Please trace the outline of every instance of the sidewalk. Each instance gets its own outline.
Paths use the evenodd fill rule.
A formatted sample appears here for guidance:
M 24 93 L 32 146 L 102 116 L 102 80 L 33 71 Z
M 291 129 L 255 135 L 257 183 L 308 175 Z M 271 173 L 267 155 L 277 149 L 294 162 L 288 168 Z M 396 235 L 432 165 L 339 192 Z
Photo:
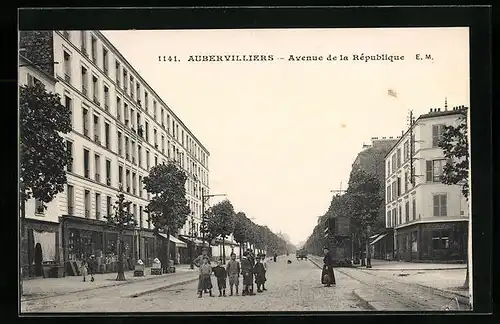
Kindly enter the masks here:
M 468 268 L 466 264 L 433 263 L 408 262 L 402 261 L 389 261 L 372 259 L 371 264 L 372 268 L 368 268 L 357 265 L 354 267 L 359 268 L 364 270 L 379 271 L 391 271 L 400 270 L 404 271 L 415 270 L 443 270 L 464 269 Z
M 197 269 L 191 270 L 188 265 L 177 265 L 175 273 L 159 275 L 151 275 L 151 268 L 146 268 L 144 277 L 133 277 L 134 271 L 125 271 L 125 281 L 115 281 L 117 273 L 108 273 L 95 275 L 95 281 L 90 283 L 90 276 L 87 276 L 87 281 L 83 282 L 82 276 L 68 276 L 60 278 L 40 278 L 23 280 L 23 292 L 22 301 L 26 300 L 37 299 L 52 296 L 62 295 L 101 288 L 121 285 L 156 279 L 164 279 L 170 276 L 174 278 L 180 274 L 197 271 Z
M 357 271 L 363 271 L 370 272 L 376 270 L 373 274 L 385 278 L 395 280 L 404 284 L 415 285 L 434 290 L 436 293 L 448 296 L 455 296 L 462 300 L 469 298 L 469 290 L 461 288 L 465 280 L 467 264 L 446 264 L 424 263 L 417 263 L 394 261 L 372 260 L 372 268 L 358 266 L 351 268 Z M 309 257 L 320 266 L 322 265 L 322 259 L 317 256 L 311 256 Z

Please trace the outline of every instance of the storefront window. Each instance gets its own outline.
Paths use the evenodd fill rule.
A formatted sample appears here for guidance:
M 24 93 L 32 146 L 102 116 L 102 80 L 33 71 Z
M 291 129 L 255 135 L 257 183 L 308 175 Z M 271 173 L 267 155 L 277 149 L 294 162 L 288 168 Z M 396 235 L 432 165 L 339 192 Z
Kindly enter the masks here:
M 432 240 L 433 249 L 448 249 L 449 247 L 449 235 L 447 231 L 440 232 L 438 231 L 433 231 L 433 235 Z
M 412 251 L 413 252 L 418 252 L 417 237 L 417 231 L 413 231 L 411 234 Z

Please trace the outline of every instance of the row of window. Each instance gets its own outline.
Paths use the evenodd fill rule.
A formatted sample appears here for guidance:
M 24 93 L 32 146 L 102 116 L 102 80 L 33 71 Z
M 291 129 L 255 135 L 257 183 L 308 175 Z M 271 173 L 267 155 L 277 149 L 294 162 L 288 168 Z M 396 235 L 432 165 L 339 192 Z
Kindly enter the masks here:
M 146 167 L 143 166 L 142 152 L 142 148 L 137 137 L 136 138 L 137 142 L 127 136 L 119 130 L 117 132 L 117 150 L 115 153 L 136 165 L 148 171 L 150 168 L 150 151 L 146 150 L 145 154 L 146 158 Z M 174 143 L 169 141 L 165 145 L 165 136 L 161 135 L 161 153 L 165 156 L 165 146 L 167 146 L 167 157 L 175 161 L 179 161 L 180 166 L 189 173 L 194 175 L 201 180 L 203 184 L 208 185 L 208 173 L 204 170 L 193 160 L 188 157 L 175 146 Z M 89 139 L 103 146 L 109 150 L 112 150 L 111 145 L 110 122 L 105 120 L 104 123 L 104 137 L 101 141 L 101 118 L 98 114 L 92 114 L 93 128 L 93 138 L 91 138 L 90 130 L 90 108 L 82 107 L 83 129 L 83 135 Z M 72 110 L 72 101 L 70 97 L 65 94 L 65 104 L 68 109 Z M 158 149 L 157 138 L 157 132 L 154 128 L 154 136 L 155 148 Z M 157 163 L 158 156 L 155 156 L 155 166 Z M 148 125 L 146 122 L 146 130 Z
M 387 177 L 398 170 L 402 165 L 410 159 L 410 151 L 413 156 L 415 153 L 415 137 L 416 136 L 412 135 L 411 139 L 406 140 L 403 145 L 403 154 L 401 154 L 401 148 L 398 148 L 395 153 L 393 153 L 391 157 L 387 162 Z M 435 148 L 439 146 L 439 142 L 442 137 L 445 127 L 445 125 L 441 124 L 432 125 L 432 148 Z
M 387 211 L 386 221 L 387 227 L 393 227 L 410 222 L 415 220 L 417 216 L 416 205 L 416 199 L 414 196 L 412 199 L 412 203 L 411 214 L 410 211 L 410 204 L 409 200 L 405 202 L 405 209 L 403 214 L 403 209 L 402 205 L 397 206 L 391 210 Z M 448 216 L 447 201 L 447 194 L 433 194 L 433 216 L 435 217 Z
M 404 174 L 404 178 L 398 176 L 390 185 L 386 187 L 386 199 L 387 203 L 394 201 L 402 195 L 406 194 L 411 188 L 412 178 L 416 176 L 410 174 L 410 170 L 405 170 Z M 426 161 L 426 182 L 441 182 L 444 168 L 446 161 L 445 159 L 439 159 L 433 160 Z M 404 188 L 402 191 L 401 184 L 402 180 L 404 184 Z
M 139 109 L 143 109 L 147 115 L 151 115 L 149 108 L 149 97 L 148 93 L 144 88 L 144 108 L 141 104 L 141 85 L 138 80 L 134 84 L 134 76 L 128 73 L 127 69 L 116 59 L 116 68 L 115 81 L 118 89 L 122 89 L 131 102 L 137 105 L 138 118 L 136 123 L 134 120 L 135 116 L 132 106 L 130 106 L 117 95 L 117 107 L 116 111 L 117 119 L 126 124 L 135 131 L 136 124 L 139 128 L 141 124 Z M 174 117 L 167 113 L 166 124 L 166 129 L 168 134 L 173 136 L 190 153 L 206 167 L 207 165 L 207 156 L 192 138 L 191 139 L 183 129 L 179 132 L 179 124 L 175 122 Z M 88 97 L 96 104 L 100 107 L 100 88 L 99 77 L 93 73 L 89 73 L 89 69 L 82 64 L 81 69 L 81 75 L 82 93 Z M 105 74 L 109 77 L 109 51 L 102 45 L 102 60 L 100 65 L 97 59 L 97 39 L 92 33 L 91 38 L 91 61 L 100 67 L 101 63 Z M 63 51 L 65 80 L 71 83 L 71 56 L 67 51 Z M 160 123 L 165 130 L 165 109 L 160 106 L 161 116 L 161 120 L 158 120 L 157 107 L 158 100 L 152 98 L 153 110 L 152 114 L 155 122 Z M 104 97 L 104 106 L 105 110 L 109 111 L 110 99 L 110 93 L 109 88 L 105 83 L 103 87 Z M 86 50 L 86 31 L 81 31 L 81 46 L 83 54 L 88 57 Z M 91 81 L 92 95 L 89 94 L 88 87 L 89 75 L 92 74 Z M 122 101 L 124 106 L 122 115 Z M 121 82 L 122 74 L 124 82 Z M 145 137 L 149 137 L 147 131 Z M 126 85 L 130 83 L 130 88 Z
M 91 156 L 90 150 L 83 148 L 83 168 L 84 172 L 83 176 L 88 179 L 111 186 L 112 169 L 111 160 L 109 159 L 105 159 L 105 171 L 104 175 L 101 175 L 101 156 L 95 152 L 93 159 L 94 163 L 93 176 L 90 172 Z M 118 162 L 118 187 L 122 186 L 124 191 L 143 198 L 143 190 L 142 175 L 129 168 L 125 167 L 122 163 Z M 187 188 L 188 193 L 200 199 L 204 189 L 203 187 L 198 185 L 195 181 L 188 179 L 187 184 Z M 66 143 L 66 149 L 73 157 L 73 142 L 68 140 Z M 74 172 L 73 161 L 67 165 L 67 171 Z M 155 156 L 155 166 L 158 165 L 158 160 Z M 147 194 L 147 199 L 150 199 L 149 194 Z M 148 163 L 148 170 L 149 168 L 149 161 Z M 125 176 L 125 182 L 123 181 Z

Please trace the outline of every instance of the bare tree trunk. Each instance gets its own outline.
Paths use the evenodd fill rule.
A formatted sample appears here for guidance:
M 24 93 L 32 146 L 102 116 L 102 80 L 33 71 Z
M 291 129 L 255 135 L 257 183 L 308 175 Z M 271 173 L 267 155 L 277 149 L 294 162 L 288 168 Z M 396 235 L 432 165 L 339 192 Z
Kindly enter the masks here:
M 167 258 L 167 262 L 166 267 L 167 265 L 167 270 L 169 270 L 170 256 L 170 231 L 168 227 L 167 229 L 167 252 L 166 250 Z
M 225 251 L 225 237 L 223 234 L 222 239 L 222 245 L 223 251 L 222 255 L 223 259 L 223 264 L 225 264 L 226 260 L 225 262 L 226 258 Z
M 242 253 L 244 243 L 240 243 L 239 256 L 240 261 L 242 259 L 242 255 L 243 251 Z
M 121 230 L 118 235 L 118 265 L 116 281 L 125 281 L 124 268 L 124 257 L 123 259 L 124 250 L 123 245 L 124 247 L 123 237 L 123 233 Z

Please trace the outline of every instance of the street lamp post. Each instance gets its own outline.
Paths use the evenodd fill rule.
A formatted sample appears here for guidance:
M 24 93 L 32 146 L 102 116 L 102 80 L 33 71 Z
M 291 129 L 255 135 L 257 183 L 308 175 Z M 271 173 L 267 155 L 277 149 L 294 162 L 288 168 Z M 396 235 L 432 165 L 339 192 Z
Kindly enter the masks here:
M 193 248 L 195 243 L 194 242 L 194 234 L 195 236 L 194 229 L 194 211 L 191 215 L 191 221 L 189 234 L 190 236 L 190 246 L 189 250 L 190 262 L 190 269 L 194 269 L 193 256 L 194 253 Z
M 370 243 L 369 241 L 371 229 L 370 225 L 367 226 L 367 230 L 366 251 L 366 268 L 371 268 L 371 258 L 370 247 Z

